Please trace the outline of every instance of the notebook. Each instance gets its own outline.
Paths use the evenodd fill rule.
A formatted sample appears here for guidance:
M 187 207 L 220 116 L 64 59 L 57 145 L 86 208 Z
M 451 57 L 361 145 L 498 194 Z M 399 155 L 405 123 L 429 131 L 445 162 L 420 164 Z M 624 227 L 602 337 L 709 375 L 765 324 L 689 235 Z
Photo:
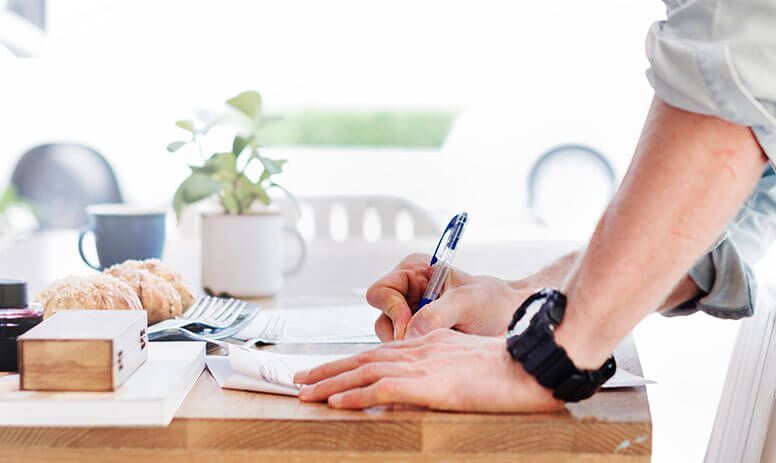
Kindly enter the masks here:
M 377 309 L 365 304 L 344 306 L 328 306 L 262 310 L 250 324 L 235 336 L 238 339 L 271 344 L 292 343 L 380 343 L 379 339 L 374 333 L 374 324 L 380 313 Z
M 148 358 L 120 388 L 112 392 L 51 392 L 19 391 L 19 375 L 0 377 L 0 425 L 11 426 L 165 426 L 169 424 L 180 405 L 205 367 L 205 344 L 198 342 L 149 343 Z
M 346 357 L 348 355 L 306 355 L 282 354 L 255 349 L 243 346 L 230 346 L 229 357 L 221 356 L 207 356 L 207 366 L 220 387 L 224 388 L 293 396 L 297 396 L 301 387 L 293 383 L 293 377 L 296 372 L 312 368 L 336 360 Z M 608 382 L 604 384 L 602 388 L 619 388 L 639 386 L 655 382 L 631 373 L 619 367 L 615 374 Z

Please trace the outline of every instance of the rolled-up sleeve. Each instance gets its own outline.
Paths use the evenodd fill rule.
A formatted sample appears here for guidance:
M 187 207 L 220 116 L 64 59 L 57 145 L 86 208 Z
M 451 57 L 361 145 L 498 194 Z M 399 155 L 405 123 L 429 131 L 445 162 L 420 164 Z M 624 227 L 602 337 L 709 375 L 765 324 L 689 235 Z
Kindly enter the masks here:
M 646 49 L 650 64 L 647 77 L 657 96 L 670 105 L 692 112 L 715 116 L 751 128 L 772 165 L 776 165 L 776 0 L 666 0 L 667 19 L 653 24 L 647 36 Z M 751 196 L 728 227 L 717 245 L 699 260 L 689 274 L 703 292 L 702 296 L 665 313 L 669 315 L 685 314 L 700 310 L 719 317 L 736 318 L 752 315 L 757 285 L 751 267 L 768 249 L 776 237 L 776 176 L 770 166 Z
M 647 76 L 658 97 L 670 105 L 693 112 L 717 116 L 737 124 L 751 127 L 772 163 L 776 158 L 776 2 L 769 0 L 667 0 L 667 19 L 653 24 L 647 36 L 646 49 L 651 66 L 647 72 Z
M 733 220 L 727 227 L 718 244 L 699 260 L 690 270 L 689 275 L 702 291 L 702 295 L 662 314 L 669 316 L 686 315 L 700 310 L 716 317 L 735 319 L 750 316 L 754 313 L 755 307 L 757 283 L 752 268 L 771 246 L 776 238 L 776 174 L 770 165 L 752 194 Z

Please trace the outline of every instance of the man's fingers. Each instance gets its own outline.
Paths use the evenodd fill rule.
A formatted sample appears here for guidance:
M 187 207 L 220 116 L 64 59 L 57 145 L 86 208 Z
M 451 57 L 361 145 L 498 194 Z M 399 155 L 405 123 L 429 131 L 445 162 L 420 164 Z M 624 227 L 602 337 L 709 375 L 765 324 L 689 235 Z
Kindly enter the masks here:
M 457 344 L 460 336 L 463 336 L 463 334 L 447 329 L 440 329 L 433 331 L 427 335 L 398 341 L 391 342 L 381 345 L 380 350 L 398 350 L 407 352 L 409 354 L 420 354 L 419 349 L 425 349 L 432 345 L 441 344 Z
M 403 358 L 404 354 L 395 350 L 379 348 L 372 350 L 363 352 L 354 356 L 348 357 L 325 364 L 309 370 L 296 373 L 294 377 L 294 383 L 299 384 L 313 384 L 323 380 L 357 368 L 362 365 L 375 362 L 394 361 Z
M 350 390 L 330 396 L 328 402 L 331 407 L 345 409 L 360 409 L 378 405 L 400 403 L 428 407 L 429 399 L 435 392 L 423 381 L 417 378 L 387 377 L 379 380 L 368 386 Z
M 409 304 L 417 302 L 422 295 L 422 292 L 427 284 L 427 271 L 423 269 L 405 269 L 394 271 L 385 276 L 370 287 L 367 291 L 366 297 L 369 304 L 379 309 L 393 321 L 393 339 L 403 339 L 407 324 L 412 315 Z
M 331 378 L 322 381 L 310 386 L 305 386 L 300 392 L 299 398 L 304 401 L 317 401 L 324 400 L 335 394 L 357 388 L 367 386 L 383 378 L 390 377 L 413 376 L 413 369 L 407 363 L 391 362 L 376 362 L 364 365 Z
M 412 317 L 408 323 L 406 331 L 406 337 L 410 339 L 423 336 L 439 328 L 451 328 L 461 323 L 461 317 L 465 310 L 466 298 L 461 294 L 457 294 L 457 290 L 451 290 L 440 298 L 428 304 L 416 313 Z
M 375 332 L 380 340 L 383 342 L 389 342 L 393 340 L 394 331 L 393 324 L 390 318 L 386 314 L 381 314 L 378 318 L 375 323 Z

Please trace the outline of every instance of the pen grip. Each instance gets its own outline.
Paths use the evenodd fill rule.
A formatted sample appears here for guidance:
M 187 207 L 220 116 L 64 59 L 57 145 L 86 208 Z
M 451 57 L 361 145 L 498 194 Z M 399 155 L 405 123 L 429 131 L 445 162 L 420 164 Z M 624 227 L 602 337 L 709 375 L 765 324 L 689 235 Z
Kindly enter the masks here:
M 450 272 L 450 265 L 443 261 L 439 261 L 434 267 L 434 270 L 431 278 L 423 296 L 423 297 L 417 307 L 413 312 L 414 313 L 421 309 L 422 307 L 435 300 L 438 299 L 442 292 Z

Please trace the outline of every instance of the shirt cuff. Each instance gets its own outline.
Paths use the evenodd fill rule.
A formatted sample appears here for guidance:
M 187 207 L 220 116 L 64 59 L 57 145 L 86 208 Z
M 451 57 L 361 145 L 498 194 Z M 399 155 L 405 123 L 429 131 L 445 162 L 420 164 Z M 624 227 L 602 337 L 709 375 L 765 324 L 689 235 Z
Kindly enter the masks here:
M 716 248 L 702 257 L 690 270 L 689 275 L 704 294 L 694 299 L 686 302 L 675 308 L 661 313 L 666 316 L 689 315 L 699 310 L 716 317 L 728 319 L 738 319 L 750 316 L 754 313 L 755 296 L 757 288 L 756 280 L 751 269 L 745 262 L 741 254 L 730 240 L 723 240 Z

